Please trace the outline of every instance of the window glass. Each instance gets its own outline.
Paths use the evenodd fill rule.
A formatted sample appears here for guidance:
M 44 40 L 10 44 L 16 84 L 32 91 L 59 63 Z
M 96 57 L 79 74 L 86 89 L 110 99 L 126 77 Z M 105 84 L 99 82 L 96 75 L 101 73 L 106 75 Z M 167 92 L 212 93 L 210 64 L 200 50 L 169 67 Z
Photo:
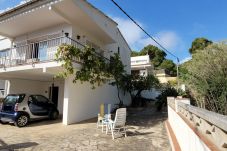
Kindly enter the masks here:
M 33 100 L 41 103 L 46 103 L 50 101 L 45 97 L 41 95 L 32 95 L 31 98 L 32 96 Z
M 8 49 L 0 51 L 0 58 L 6 57 L 9 56 L 10 49 Z
M 6 96 L 5 100 L 4 98 L 4 103 L 6 104 L 10 104 L 21 103 L 23 100 L 25 96 L 25 94 L 21 94 L 17 95 L 10 95 Z

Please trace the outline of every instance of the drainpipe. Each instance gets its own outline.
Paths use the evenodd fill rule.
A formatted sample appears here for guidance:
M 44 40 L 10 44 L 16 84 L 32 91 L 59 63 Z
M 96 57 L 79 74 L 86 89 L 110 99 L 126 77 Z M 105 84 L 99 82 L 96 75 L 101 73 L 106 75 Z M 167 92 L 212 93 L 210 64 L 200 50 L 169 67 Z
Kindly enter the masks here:
M 11 43 L 10 54 L 9 58 L 10 57 L 9 59 L 10 63 L 9 61 L 11 67 L 12 63 L 12 50 L 14 47 L 13 41 L 15 40 L 11 39 L 10 38 Z M 5 61 L 6 61 L 6 60 L 5 59 Z
M 53 101 L 52 98 L 54 85 L 54 79 L 53 77 L 53 82 L 51 86 L 50 95 L 50 100 Z
M 10 82 L 11 81 L 7 80 L 5 82 L 5 88 L 4 97 L 6 97 L 10 92 Z

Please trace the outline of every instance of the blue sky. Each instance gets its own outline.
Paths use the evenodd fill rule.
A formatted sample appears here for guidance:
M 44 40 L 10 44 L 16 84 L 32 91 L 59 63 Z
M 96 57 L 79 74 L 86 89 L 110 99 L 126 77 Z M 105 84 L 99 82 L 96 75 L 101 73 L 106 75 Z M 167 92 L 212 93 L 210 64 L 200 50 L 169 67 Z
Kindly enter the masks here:
M 211 0 L 151 0 L 115 0 L 135 19 L 151 34 L 170 51 L 178 56 L 182 60 L 186 59 L 190 56 L 187 50 L 191 47 L 191 42 L 197 37 L 204 37 L 216 42 L 217 41 L 225 40 L 227 35 L 227 20 L 226 16 L 227 12 L 227 0 L 217 0 L 219 1 Z M 101 10 L 116 21 L 119 25 L 120 29 L 133 50 L 138 50 L 142 49 L 145 45 L 150 44 L 156 44 L 144 35 L 142 31 L 135 26 L 129 19 L 112 4 L 110 0 L 87 0 Z M 0 10 L 3 10 L 9 7 L 15 6 L 21 2 L 21 0 L 0 0 Z M 167 56 L 171 59 L 175 59 L 170 56 Z

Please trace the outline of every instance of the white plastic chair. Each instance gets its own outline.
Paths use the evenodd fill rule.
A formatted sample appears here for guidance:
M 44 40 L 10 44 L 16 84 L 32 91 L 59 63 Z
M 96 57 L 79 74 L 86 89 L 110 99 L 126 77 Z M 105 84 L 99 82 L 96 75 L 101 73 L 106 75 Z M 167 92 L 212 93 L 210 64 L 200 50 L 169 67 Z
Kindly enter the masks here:
M 108 127 L 110 120 L 111 122 L 111 114 L 105 114 L 103 119 L 102 120 L 102 132 L 104 132 L 104 127 L 106 130 L 106 135 L 108 131 Z
M 108 129 L 110 129 L 112 134 L 112 139 L 114 139 L 115 132 L 120 133 L 125 135 L 125 137 L 127 137 L 126 130 L 126 125 L 125 127 L 126 119 L 126 108 L 119 108 L 121 109 L 117 109 L 115 119 L 114 121 L 110 120 L 108 121 L 108 125 L 107 132 L 108 134 Z

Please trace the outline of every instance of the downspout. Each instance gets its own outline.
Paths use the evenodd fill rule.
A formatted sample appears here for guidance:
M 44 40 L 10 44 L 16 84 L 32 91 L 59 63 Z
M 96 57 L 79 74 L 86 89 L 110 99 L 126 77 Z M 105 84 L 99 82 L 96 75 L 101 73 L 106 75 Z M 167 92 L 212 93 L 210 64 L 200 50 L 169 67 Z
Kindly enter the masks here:
M 10 92 L 10 82 L 11 81 L 7 80 L 5 82 L 5 88 L 4 97 L 6 97 Z
M 10 54 L 9 58 L 10 62 L 10 67 L 12 64 L 12 50 L 14 46 L 13 45 L 13 41 L 15 40 L 11 39 L 10 38 L 11 43 Z M 6 63 L 6 60 L 5 61 Z

